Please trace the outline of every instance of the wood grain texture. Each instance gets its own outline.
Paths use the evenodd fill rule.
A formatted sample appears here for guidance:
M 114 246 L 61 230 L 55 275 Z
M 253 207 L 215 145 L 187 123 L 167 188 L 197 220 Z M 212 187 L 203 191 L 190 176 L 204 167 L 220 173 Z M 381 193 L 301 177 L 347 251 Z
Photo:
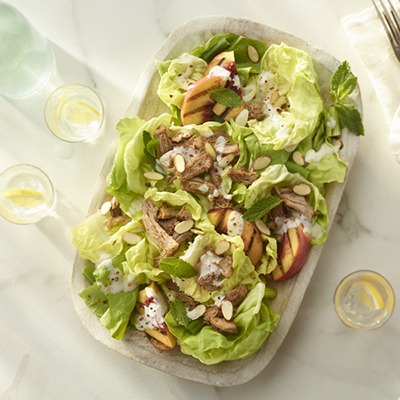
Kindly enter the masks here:
M 181 354 L 178 348 L 168 352 L 161 352 L 154 347 L 139 332 L 127 331 L 123 340 L 119 341 L 113 339 L 97 318 L 82 301 L 77 293 L 87 285 L 81 272 L 85 262 L 77 255 L 74 264 L 72 278 L 73 301 L 76 310 L 84 325 L 97 340 L 135 361 L 179 377 L 212 386 L 230 386 L 242 384 L 252 379 L 266 367 L 282 344 L 292 324 L 301 304 L 303 297 L 317 265 L 323 246 L 313 246 L 307 262 L 300 273 L 290 280 L 274 284 L 278 292 L 277 298 L 272 301 L 273 308 L 282 316 L 277 328 L 256 354 L 243 360 L 225 362 L 212 366 L 204 365 L 194 358 Z M 307 51 L 313 58 L 323 96 L 327 99 L 331 75 L 340 62 L 323 51 L 312 47 L 301 39 L 253 21 L 228 17 L 199 17 L 183 25 L 173 32 L 155 56 L 155 60 L 162 60 L 176 57 L 182 53 L 206 41 L 215 34 L 231 32 L 272 43 L 282 43 Z M 153 60 L 143 73 L 134 93 L 132 102 L 127 109 L 126 116 L 131 117 L 138 115 L 145 120 L 169 111 L 155 93 L 160 79 Z M 95 212 L 103 203 L 105 195 L 105 179 L 113 164 L 117 143 L 117 138 L 112 145 L 108 156 L 99 177 L 98 184 L 91 203 L 89 214 Z M 326 196 L 330 222 L 334 219 L 344 188 L 346 184 L 331 184 L 327 189 Z M 344 148 L 342 156 L 351 168 L 358 145 L 358 137 L 343 131 Z M 358 88 L 355 99 L 357 108 L 362 111 L 361 97 Z

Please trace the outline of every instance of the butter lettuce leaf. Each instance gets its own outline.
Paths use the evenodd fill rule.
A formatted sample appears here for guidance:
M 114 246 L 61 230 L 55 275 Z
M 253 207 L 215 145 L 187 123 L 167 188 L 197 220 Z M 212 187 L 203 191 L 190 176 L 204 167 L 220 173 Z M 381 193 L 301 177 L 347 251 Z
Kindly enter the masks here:
M 138 295 L 138 287 L 132 291 L 128 292 L 121 292 L 114 294 L 108 294 L 107 296 L 109 307 L 100 319 L 101 323 L 109 330 L 112 337 L 118 340 L 121 340 L 128 325 L 130 317 L 135 307 Z
M 272 44 L 267 50 L 262 61 L 263 70 L 271 72 L 273 80 L 278 87 L 279 92 L 285 95 L 289 102 L 289 108 L 278 115 L 258 121 L 254 119 L 249 121 L 249 126 L 253 129 L 261 144 L 272 145 L 274 150 L 280 150 L 297 144 L 313 133 L 318 124 L 320 115 L 324 109 L 324 103 L 319 90 L 317 74 L 314 69 L 311 57 L 304 51 L 283 44 L 279 45 Z M 259 85 L 265 85 L 263 81 L 259 80 Z
M 221 240 L 225 240 L 231 243 L 236 249 L 233 253 L 232 275 L 228 278 L 223 278 L 220 283 L 220 287 L 216 290 L 211 292 L 206 289 L 197 283 L 196 278 L 189 278 L 182 280 L 176 277 L 175 281 L 181 290 L 192 297 L 197 301 L 202 303 L 206 303 L 210 301 L 221 292 L 225 293 L 230 289 L 241 283 L 248 285 L 249 287 L 253 287 L 261 281 L 253 265 L 250 260 L 245 254 L 243 250 L 243 240 L 239 237 L 232 237 L 225 235 L 221 235 L 215 232 L 210 232 L 206 235 L 198 235 L 193 242 L 183 254 L 180 258 L 192 265 L 196 266 L 200 258 L 208 249 L 216 246 Z
M 271 194 L 272 189 L 277 186 L 281 187 L 285 186 L 292 187 L 297 184 L 302 183 L 308 184 L 311 188 L 311 192 L 308 197 L 310 204 L 316 213 L 311 230 L 313 244 L 322 244 L 327 240 L 328 212 L 326 202 L 324 197 L 317 186 L 312 183 L 299 174 L 294 174 L 289 172 L 285 165 L 273 165 L 265 169 L 254 183 L 248 187 L 244 198 L 243 205 L 245 209 L 249 209 L 253 204 Z
M 203 59 L 187 53 L 184 53 L 177 58 L 172 60 L 162 61 L 155 62 L 161 78 L 157 91 L 157 94 L 163 102 L 169 106 L 175 106 L 180 109 L 182 105 L 183 98 L 190 84 L 195 82 L 202 78 L 207 67 L 207 63 Z
M 144 132 L 149 132 L 152 138 L 156 128 L 161 125 L 170 125 L 172 116 L 168 114 L 163 114 L 146 122 L 137 117 L 131 119 L 126 118 L 119 123 L 117 128 L 120 132 L 120 141 L 117 153 L 115 157 L 113 166 L 111 171 L 107 178 L 107 192 L 115 197 L 119 202 L 122 209 L 130 215 L 134 214 L 138 209 L 137 205 L 148 188 L 146 185 L 147 181 L 143 174 L 153 169 L 146 155 L 143 139 Z
M 278 324 L 279 316 L 271 309 L 268 298 L 265 295 L 265 284 L 260 282 L 250 291 L 244 301 L 241 303 L 233 317 L 233 322 L 238 326 L 238 334 L 224 335 L 216 331 L 211 326 L 205 326 L 198 332 L 194 334 L 178 323 L 174 318 L 172 313 L 168 312 L 165 318 L 165 321 L 172 334 L 176 337 L 180 345 L 181 351 L 196 358 L 206 365 L 210 365 L 219 363 L 223 361 L 243 359 L 255 353 Z

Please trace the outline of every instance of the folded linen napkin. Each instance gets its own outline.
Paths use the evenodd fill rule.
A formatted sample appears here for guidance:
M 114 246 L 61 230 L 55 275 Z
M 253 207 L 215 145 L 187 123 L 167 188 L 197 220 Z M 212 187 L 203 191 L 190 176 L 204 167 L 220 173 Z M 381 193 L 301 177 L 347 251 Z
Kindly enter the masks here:
M 347 16 L 342 19 L 342 24 L 351 44 L 367 69 L 370 78 L 387 121 L 391 128 L 389 138 L 391 149 L 400 163 L 400 62 L 397 60 L 375 8 L 371 7 L 356 14 L 352 14 Z

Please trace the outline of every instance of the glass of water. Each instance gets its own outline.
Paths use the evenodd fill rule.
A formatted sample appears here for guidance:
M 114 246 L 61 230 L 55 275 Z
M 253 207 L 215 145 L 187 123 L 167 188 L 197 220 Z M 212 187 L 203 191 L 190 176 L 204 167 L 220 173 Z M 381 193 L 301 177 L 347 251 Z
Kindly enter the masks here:
M 19 98 L 36 94 L 46 85 L 52 76 L 55 64 L 53 52 L 49 43 L 30 23 L 17 9 L 0 0 L 0 95 L 12 98 Z
M 37 167 L 29 164 L 18 164 L 8 168 L 0 173 L 0 215 L 9 221 L 18 224 L 29 224 L 37 222 L 49 214 L 54 208 L 56 201 L 55 191 L 52 183 L 47 174 Z
M 389 282 L 381 275 L 375 272 L 367 270 L 361 270 L 352 273 L 343 278 L 335 290 L 334 301 L 335 309 L 340 319 L 348 326 L 352 328 L 364 330 L 371 330 L 379 327 L 386 323 L 392 314 L 394 307 L 395 299 L 393 290 Z
M 48 127 L 54 135 L 63 140 L 70 142 L 90 142 L 99 138 L 103 132 L 104 126 L 104 107 L 100 98 L 94 90 L 82 84 L 67 84 L 56 89 L 48 99 L 45 106 L 45 119 Z

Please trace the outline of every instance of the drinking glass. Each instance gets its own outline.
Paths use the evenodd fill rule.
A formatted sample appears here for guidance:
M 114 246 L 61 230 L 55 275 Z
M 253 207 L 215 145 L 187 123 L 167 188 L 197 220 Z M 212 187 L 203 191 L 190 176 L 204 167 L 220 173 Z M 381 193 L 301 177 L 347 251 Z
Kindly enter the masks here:
M 389 282 L 380 274 L 376 272 L 368 270 L 361 270 L 352 273 L 343 278 L 336 289 L 334 297 L 334 303 L 337 314 L 342 321 L 349 327 L 362 330 L 370 330 L 378 328 L 388 321 L 393 311 L 394 307 L 395 299 L 393 290 Z
M 30 23 L 17 9 L 0 0 L 0 95 L 12 98 L 18 98 L 33 95 L 40 91 L 47 83 L 50 79 L 53 73 L 54 67 L 54 57 L 52 49 L 49 43 Z
M 55 205 L 56 199 L 55 191 L 52 182 L 45 172 L 33 165 L 27 164 L 17 164 L 6 169 L 0 175 L 0 214 L 9 221 L 18 224 L 29 224 L 37 222 L 49 214 Z
M 48 127 L 54 135 L 63 140 L 70 142 L 90 142 L 99 138 L 103 131 L 104 127 L 104 109 L 102 101 L 95 91 L 85 85 L 79 84 L 68 84 L 58 88 L 51 94 L 46 103 L 45 108 L 45 119 Z

